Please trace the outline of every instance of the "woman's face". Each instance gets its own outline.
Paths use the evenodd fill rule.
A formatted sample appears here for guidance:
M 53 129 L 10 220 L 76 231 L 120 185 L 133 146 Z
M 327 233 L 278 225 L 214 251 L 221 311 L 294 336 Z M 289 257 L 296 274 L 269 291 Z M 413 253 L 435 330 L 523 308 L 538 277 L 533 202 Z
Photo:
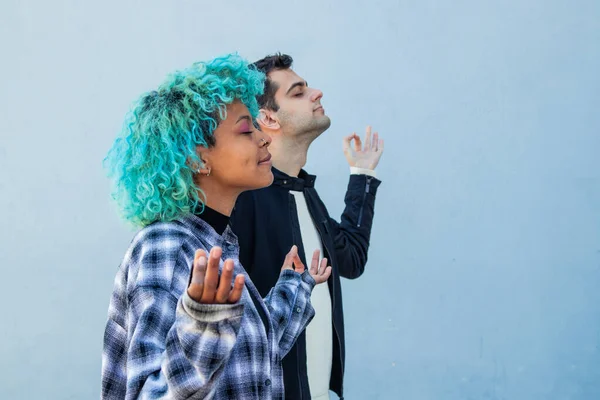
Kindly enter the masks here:
M 245 105 L 239 100 L 227 106 L 227 118 L 220 123 L 214 133 L 215 145 L 209 148 L 199 147 L 200 156 L 205 163 L 206 168 L 210 168 L 210 176 L 202 176 L 202 180 L 207 184 L 210 179 L 210 185 L 218 187 L 227 192 L 241 192 L 265 187 L 270 185 L 274 179 L 271 170 L 271 156 L 267 148 L 271 140 L 269 136 L 255 128 L 250 113 Z

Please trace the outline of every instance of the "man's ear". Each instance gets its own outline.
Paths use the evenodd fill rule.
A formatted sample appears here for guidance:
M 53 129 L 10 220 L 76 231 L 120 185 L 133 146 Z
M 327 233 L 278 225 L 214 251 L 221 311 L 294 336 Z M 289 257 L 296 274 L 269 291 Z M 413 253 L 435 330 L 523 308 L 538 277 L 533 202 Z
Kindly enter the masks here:
M 262 131 L 263 129 L 272 130 L 280 130 L 280 125 L 275 111 L 264 109 L 260 109 L 258 117 L 257 116 L 257 121 Z

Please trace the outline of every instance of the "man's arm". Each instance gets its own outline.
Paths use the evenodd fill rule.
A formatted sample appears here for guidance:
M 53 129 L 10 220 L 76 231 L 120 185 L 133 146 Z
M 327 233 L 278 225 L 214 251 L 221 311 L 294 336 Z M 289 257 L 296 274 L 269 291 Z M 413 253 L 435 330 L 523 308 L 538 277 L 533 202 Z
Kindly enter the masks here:
M 328 225 L 334 242 L 337 264 L 337 268 L 341 276 L 348 279 L 354 279 L 362 275 L 367 261 L 371 230 L 374 213 L 375 196 L 381 181 L 371 176 L 351 174 L 345 198 L 346 206 L 342 214 L 340 223 L 329 217 Z
M 330 218 L 328 224 L 332 234 L 338 263 L 337 267 L 341 276 L 350 279 L 358 278 L 363 272 L 367 261 L 371 230 L 374 213 L 375 196 L 381 181 L 377 179 L 375 171 L 384 149 L 384 144 L 376 131 L 371 137 L 371 126 L 366 129 L 365 143 L 363 147 L 360 137 L 354 133 L 344 139 L 344 153 L 351 169 L 351 174 L 345 198 L 345 207 L 340 224 Z M 354 140 L 354 148 L 350 147 Z

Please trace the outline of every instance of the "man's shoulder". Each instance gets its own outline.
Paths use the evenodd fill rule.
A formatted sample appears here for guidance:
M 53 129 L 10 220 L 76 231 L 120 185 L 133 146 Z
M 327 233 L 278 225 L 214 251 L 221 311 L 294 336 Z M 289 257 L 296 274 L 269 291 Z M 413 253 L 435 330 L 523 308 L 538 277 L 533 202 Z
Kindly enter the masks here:
M 279 201 L 286 198 L 285 196 L 286 190 L 278 186 L 274 185 L 269 186 L 264 188 L 252 190 L 244 192 L 238 196 L 236 203 L 236 208 L 246 208 L 254 204 L 259 203 L 264 204 L 265 202 L 269 203 Z

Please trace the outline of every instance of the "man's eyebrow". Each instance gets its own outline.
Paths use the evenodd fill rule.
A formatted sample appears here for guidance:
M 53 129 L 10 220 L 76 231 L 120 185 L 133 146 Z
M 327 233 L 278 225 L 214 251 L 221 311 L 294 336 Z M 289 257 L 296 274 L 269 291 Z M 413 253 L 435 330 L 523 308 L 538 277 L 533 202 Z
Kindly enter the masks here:
M 300 82 L 296 82 L 290 86 L 291 87 L 287 90 L 286 95 L 290 93 L 293 89 L 299 86 L 303 87 L 308 86 L 308 83 L 305 81 L 298 81 Z
M 250 116 L 248 115 L 242 115 L 241 118 L 240 116 L 236 122 L 236 124 L 240 122 L 241 120 L 245 119 L 251 122 L 252 120 Z

